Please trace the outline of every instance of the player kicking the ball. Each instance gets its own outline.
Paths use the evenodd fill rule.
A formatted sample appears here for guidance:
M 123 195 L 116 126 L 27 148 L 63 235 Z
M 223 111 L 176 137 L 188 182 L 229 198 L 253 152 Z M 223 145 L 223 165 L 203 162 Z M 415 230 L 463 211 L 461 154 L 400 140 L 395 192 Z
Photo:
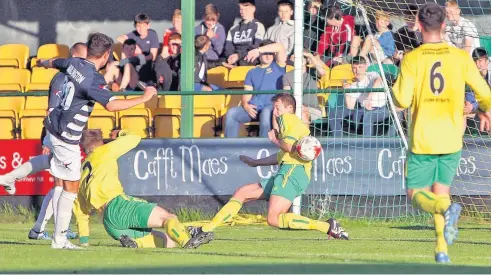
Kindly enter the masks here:
M 335 219 L 330 219 L 326 222 L 311 219 L 292 213 L 288 213 L 294 199 L 304 193 L 310 182 L 312 162 L 300 159 L 296 151 L 296 142 L 310 134 L 308 127 L 294 113 L 296 106 L 295 98 L 290 93 L 282 93 L 274 96 L 272 100 L 274 107 L 273 114 L 278 123 L 279 130 L 273 130 L 269 132 L 269 140 L 281 149 L 278 153 L 265 158 L 256 160 L 246 156 L 240 156 L 241 161 L 252 167 L 276 165 L 280 165 L 278 173 L 272 177 L 261 182 L 244 185 L 237 190 L 229 201 L 215 216 L 211 222 L 201 227 L 192 227 L 188 229 L 194 235 L 204 232 L 211 232 L 218 226 L 231 220 L 239 211 L 245 202 L 256 200 L 269 200 L 267 222 L 271 226 L 286 229 L 317 230 L 337 239 L 348 239 L 348 235 Z
M 406 172 L 407 193 L 415 206 L 433 215 L 436 235 L 435 260 L 439 262 L 450 262 L 446 244 L 452 244 L 458 236 L 457 225 L 461 210 L 461 206 L 450 201 L 450 186 L 460 162 L 463 143 L 462 127 L 464 118 L 463 113 L 465 98 L 465 84 L 469 85 L 474 91 L 480 107 L 479 116 L 481 130 L 490 130 L 490 88 L 482 77 L 469 53 L 440 41 L 444 29 L 446 12 L 443 7 L 430 2 L 420 8 L 418 14 L 418 22 L 423 38 L 424 44 L 406 55 L 402 61 L 400 74 L 393 88 L 394 99 L 397 106 L 403 108 L 411 107 L 412 121 L 409 137 L 410 145 L 407 155 Z
M 119 137 L 114 141 L 104 145 L 102 131 L 88 129 L 82 133 L 81 145 L 87 156 L 82 165 L 83 170 L 78 194 L 74 209 L 79 231 L 81 245 L 87 246 L 89 239 L 89 214 L 93 208 L 103 212 L 103 223 L 108 234 L 116 240 L 120 240 L 121 244 L 126 247 L 137 248 L 174 247 L 176 243 L 185 248 L 195 248 L 212 240 L 214 234 L 202 232 L 192 238 L 184 226 L 180 223 L 175 215 L 169 213 L 164 209 L 146 201 L 125 195 L 118 177 L 118 158 L 137 146 L 141 139 L 139 135 L 133 135 L 124 130 L 114 133 Z M 153 228 L 164 228 L 166 234 L 151 229 Z

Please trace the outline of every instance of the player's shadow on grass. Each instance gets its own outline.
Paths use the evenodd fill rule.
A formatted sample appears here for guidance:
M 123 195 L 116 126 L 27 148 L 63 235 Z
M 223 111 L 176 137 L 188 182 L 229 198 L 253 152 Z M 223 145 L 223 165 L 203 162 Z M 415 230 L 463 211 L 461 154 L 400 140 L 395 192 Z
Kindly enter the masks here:
M 49 245 L 52 243 L 42 242 L 36 242 L 38 243 L 32 242 L 24 242 L 12 241 L 8 241 L 0 240 L 0 245 Z
M 393 274 L 397 273 L 430 274 L 490 274 L 490 267 L 460 266 L 429 264 L 362 264 L 353 263 L 349 264 L 275 264 L 231 265 L 177 266 L 164 266 L 148 268 L 142 267 L 112 268 L 62 269 L 64 270 L 36 270 L 37 273 L 88 273 L 139 274 L 166 273 L 183 274 L 250 274 L 254 273 L 267 274 L 324 274 L 328 273 L 347 274 Z M 32 271 L 23 271 L 15 270 L 15 273 L 32 273 Z

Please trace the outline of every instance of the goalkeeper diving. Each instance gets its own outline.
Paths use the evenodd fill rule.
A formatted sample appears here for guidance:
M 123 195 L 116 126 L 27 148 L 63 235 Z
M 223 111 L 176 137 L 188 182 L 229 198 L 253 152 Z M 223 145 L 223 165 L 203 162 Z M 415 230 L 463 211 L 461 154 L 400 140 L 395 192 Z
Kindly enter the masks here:
M 490 130 L 491 89 L 481 75 L 469 53 L 443 42 L 441 36 L 445 28 L 446 10 L 433 2 L 420 7 L 418 14 L 418 22 L 423 38 L 424 44 L 407 54 L 402 61 L 400 74 L 393 88 L 395 103 L 400 108 L 411 108 L 411 123 L 409 131 L 409 145 L 406 164 L 406 177 L 407 193 L 413 204 L 424 211 L 433 215 L 436 235 L 435 260 L 440 263 L 450 263 L 447 244 L 453 244 L 458 235 L 458 222 L 462 207 L 457 203 L 451 203 L 450 187 L 460 162 L 463 143 L 463 135 L 465 91 L 465 84 L 471 87 L 475 94 L 479 105 L 480 130 Z
M 276 94 L 272 99 L 274 109 L 273 113 L 278 125 L 268 135 L 270 141 L 280 149 L 278 153 L 262 159 L 253 159 L 247 156 L 241 155 L 240 160 L 251 167 L 279 165 L 278 173 L 270 178 L 256 183 L 247 184 L 237 189 L 227 204 L 223 206 L 211 221 L 202 227 L 192 227 L 188 229 L 192 236 L 198 236 L 204 232 L 213 232 L 215 228 L 224 223 L 231 221 L 238 213 L 244 203 L 256 200 L 268 200 L 268 208 L 267 223 L 271 226 L 283 229 L 316 230 L 337 239 L 348 239 L 348 235 L 336 220 L 331 218 L 327 221 L 314 220 L 303 216 L 288 212 L 295 198 L 304 194 L 310 182 L 312 162 L 303 160 L 297 155 L 296 146 L 297 142 L 311 133 L 304 122 L 294 114 L 296 107 L 296 100 L 291 94 L 287 93 Z
M 89 215 L 92 209 L 103 211 L 103 223 L 108 234 L 113 238 L 120 241 L 121 246 L 135 248 L 171 248 L 177 245 L 184 248 L 194 248 L 209 242 L 213 239 L 213 233 L 202 232 L 191 237 L 190 234 L 174 215 L 153 203 L 149 203 L 143 200 L 126 195 L 118 177 L 118 166 L 117 159 L 138 145 L 142 137 L 123 130 L 113 133 L 117 139 L 104 145 L 101 131 L 89 129 L 82 132 L 81 145 L 87 156 L 82 165 L 82 175 L 77 199 L 74 206 L 74 211 L 77 221 L 81 246 L 88 246 L 89 238 Z M 163 228 L 165 233 L 153 230 L 152 228 Z

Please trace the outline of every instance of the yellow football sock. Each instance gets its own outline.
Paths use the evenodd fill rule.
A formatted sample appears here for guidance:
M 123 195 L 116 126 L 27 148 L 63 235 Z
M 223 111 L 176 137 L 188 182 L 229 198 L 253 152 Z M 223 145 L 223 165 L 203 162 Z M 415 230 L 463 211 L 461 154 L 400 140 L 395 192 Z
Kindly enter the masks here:
M 229 200 L 229 202 L 225 205 L 224 205 L 214 217 L 211 222 L 207 224 L 202 227 L 202 231 L 206 232 L 210 232 L 214 231 L 215 228 L 219 226 L 223 223 L 230 221 L 239 211 L 242 207 L 242 203 L 241 202 L 233 198 Z
M 164 244 L 164 240 L 160 237 L 152 235 L 153 234 L 149 234 L 145 236 L 140 238 L 135 239 L 136 242 L 138 246 L 138 248 L 165 248 Z
M 441 214 L 435 213 L 437 214 L 433 214 L 435 227 L 436 241 L 435 253 L 442 252 L 447 253 L 448 251 L 447 245 L 446 241 L 444 237 L 444 233 L 445 219 L 443 215 Z
M 178 219 L 174 218 L 172 218 L 167 220 L 163 226 L 165 230 L 167 235 L 174 241 L 182 247 L 187 243 L 190 239 L 191 238 L 184 225 L 180 223 Z
M 290 228 L 290 229 L 313 230 L 317 230 L 323 233 L 327 233 L 330 227 L 330 225 L 326 222 L 315 220 L 309 219 L 309 218 L 292 213 L 279 214 L 279 228 L 285 229 Z
M 436 201 L 436 195 L 433 193 L 429 191 L 425 191 L 421 190 L 423 191 L 418 191 L 413 195 L 412 200 L 412 204 L 417 207 L 418 207 L 424 211 L 431 214 L 436 213 L 435 209 Z
M 435 209 L 435 213 L 444 214 L 451 204 L 451 202 L 450 195 L 446 194 L 443 194 L 439 195 L 435 195 L 436 197 Z

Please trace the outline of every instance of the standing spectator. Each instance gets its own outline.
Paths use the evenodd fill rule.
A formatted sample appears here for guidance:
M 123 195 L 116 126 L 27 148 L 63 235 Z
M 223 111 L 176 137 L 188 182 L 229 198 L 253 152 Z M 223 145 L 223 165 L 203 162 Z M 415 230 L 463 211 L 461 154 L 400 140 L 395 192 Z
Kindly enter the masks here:
M 350 46 L 352 40 L 355 32 L 355 22 L 353 16 L 348 15 L 344 15 L 338 4 L 333 4 L 328 10 L 326 14 L 326 22 L 327 26 L 324 32 L 321 36 L 317 50 L 317 52 L 329 66 L 334 65 L 338 63 L 342 63 L 342 60 L 345 53 L 346 47 Z
M 142 52 L 145 56 L 146 64 L 141 67 L 139 71 L 139 77 L 141 81 L 146 82 L 153 81 L 155 75 L 152 68 L 152 63 L 157 57 L 158 50 L 159 46 L 159 42 L 157 33 L 152 29 L 150 29 L 150 17 L 146 14 L 137 14 L 134 20 L 134 24 L 135 30 L 127 34 L 121 35 L 117 38 L 117 41 L 122 44 L 128 39 L 135 39 L 137 46 L 136 53 Z M 122 59 L 128 58 L 122 51 Z
M 466 51 L 471 54 L 476 47 L 480 47 L 480 41 L 476 26 L 470 21 L 466 19 L 461 16 L 461 11 L 458 4 L 456 0 L 451 0 L 446 2 L 446 14 L 449 24 L 446 26 L 445 31 L 444 38 L 448 43 Z
M 408 6 L 407 11 L 404 11 L 404 18 L 406 25 L 398 29 L 394 35 L 395 45 L 397 50 L 402 53 L 397 59 L 401 60 L 404 53 L 408 52 L 420 46 L 422 42 L 422 38 L 421 34 L 418 30 L 418 26 L 416 23 L 416 17 L 418 10 L 418 6 L 413 4 Z
M 209 66 L 215 67 L 220 65 L 211 63 L 218 63 L 221 61 L 215 60 L 216 61 L 207 60 L 206 54 L 211 47 L 211 39 L 206 35 L 198 35 L 195 39 L 195 66 L 194 70 L 195 76 L 195 91 L 207 91 L 218 90 L 219 88 L 218 86 L 211 84 L 207 83 L 207 70 L 211 67 Z
M 203 21 L 195 28 L 195 35 L 205 35 L 209 37 L 211 42 L 211 46 L 206 53 L 206 58 L 209 60 L 218 60 L 220 56 L 222 56 L 226 39 L 225 29 L 223 25 L 219 23 L 220 14 L 216 6 L 212 4 L 205 5 L 205 13 L 203 17 Z
M 166 52 L 166 54 L 163 53 L 156 59 L 154 68 L 156 73 L 157 85 L 160 88 L 165 91 L 177 91 L 180 87 L 179 83 L 180 69 L 180 58 L 182 41 L 180 33 L 175 33 L 169 36 L 169 46 L 170 54 Z
M 163 47 L 162 52 L 164 55 L 164 57 L 168 57 L 166 55 L 168 52 L 170 56 L 172 54 L 169 46 L 170 36 L 171 35 L 177 33 L 181 35 L 182 33 L 182 16 L 181 11 L 180 9 L 176 9 L 173 14 L 172 21 L 172 25 L 174 26 L 170 28 L 165 31 L 163 37 Z
M 303 87 L 304 90 L 313 90 L 317 89 L 317 79 L 310 74 L 309 74 L 307 65 L 310 64 L 314 65 L 319 76 L 324 76 L 327 69 L 329 69 L 319 57 L 318 55 L 315 56 L 309 52 L 304 52 L 303 64 L 302 68 L 303 72 L 302 78 L 304 86 Z M 304 94 L 302 101 L 303 104 L 302 109 L 302 119 L 304 123 L 309 125 L 311 122 L 322 117 L 322 111 L 318 103 L 318 99 L 316 94 Z M 292 90 L 294 86 L 294 71 L 290 71 L 285 74 L 282 79 L 283 83 L 283 90 Z
M 332 131 L 334 136 L 342 136 L 343 122 L 347 116 L 358 125 L 362 116 L 363 123 L 363 136 L 373 136 L 374 132 L 374 123 L 380 123 L 389 118 L 389 112 L 386 107 L 386 94 L 383 92 L 365 92 L 363 93 L 345 93 L 345 106 L 329 110 L 328 114 L 329 118 L 329 126 Z M 368 64 L 367 60 L 361 56 L 355 56 L 352 61 L 352 69 L 355 76 L 355 80 L 352 84 L 347 83 L 343 84 L 345 89 L 357 89 L 382 88 L 382 80 L 378 73 L 374 72 L 367 72 Z M 391 137 L 395 135 L 394 127 L 389 127 Z
M 293 12 L 293 5 L 291 1 L 287 0 L 280 0 L 277 5 L 277 11 L 279 18 L 279 22 L 268 29 L 265 36 L 265 40 L 269 40 L 282 43 L 286 49 L 288 56 L 292 53 L 294 45 L 294 21 L 292 20 Z
M 285 69 L 287 58 L 285 49 L 282 43 L 276 43 L 266 40 L 261 43 L 259 48 L 254 49 L 248 52 L 246 59 L 251 62 L 259 57 L 260 65 L 248 72 L 244 84 L 244 90 L 248 91 L 275 90 L 282 90 L 282 77 L 285 73 Z M 255 120 L 259 120 L 260 124 L 260 137 L 267 137 L 269 132 L 272 128 L 272 111 L 273 109 L 271 99 L 276 94 L 244 94 L 241 100 L 241 106 L 233 107 L 227 112 L 225 122 L 225 137 L 237 137 L 239 133 L 239 128 L 241 124 Z
M 370 36 L 366 37 L 359 55 L 367 58 L 370 53 L 374 59 L 378 59 L 385 63 L 392 63 L 392 58 L 395 52 L 395 41 L 392 33 L 389 28 L 390 24 L 390 16 L 385 12 L 381 10 L 377 10 L 375 14 L 376 20 L 376 27 L 378 31 L 374 37 Z M 352 47 L 352 56 L 357 51 L 361 42 L 360 36 L 355 38 Z
M 265 30 L 264 25 L 254 18 L 256 9 L 254 0 L 239 0 L 239 7 L 242 20 L 231 28 L 228 33 L 225 46 L 225 51 L 226 63 L 229 65 L 254 65 L 257 63 L 251 63 L 244 60 L 248 53 L 248 51 L 258 48 L 265 35 Z

